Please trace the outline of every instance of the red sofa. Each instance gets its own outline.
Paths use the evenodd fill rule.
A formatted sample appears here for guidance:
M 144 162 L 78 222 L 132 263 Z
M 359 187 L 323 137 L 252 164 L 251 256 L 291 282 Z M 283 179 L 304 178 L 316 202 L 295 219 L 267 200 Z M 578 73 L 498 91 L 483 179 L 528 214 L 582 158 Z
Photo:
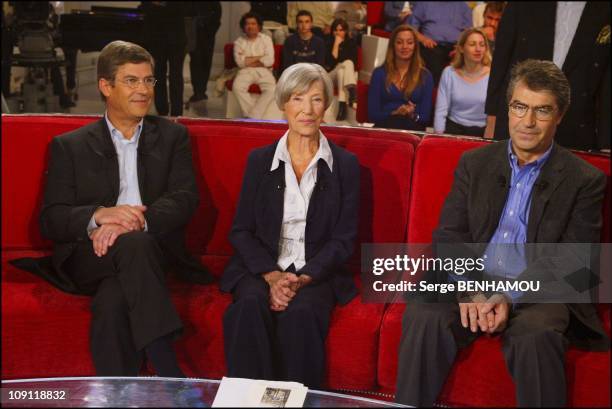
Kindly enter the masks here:
M 2 325 L 3 379 L 64 376 L 88 376 L 94 374 L 88 347 L 89 298 L 65 294 L 35 276 L 12 267 L 7 261 L 21 256 L 48 254 L 50 243 L 39 236 L 37 219 L 40 206 L 48 141 L 54 136 L 86 124 L 100 117 L 86 116 L 2 115 Z M 323 131 L 332 140 L 358 155 L 362 171 L 359 243 L 427 242 L 436 223 L 441 204 L 450 187 L 452 172 L 461 153 L 485 142 L 456 138 L 426 137 L 422 140 L 407 132 L 324 126 Z M 233 250 L 227 240 L 248 152 L 255 147 L 270 143 L 282 135 L 286 125 L 248 121 L 205 120 L 178 118 L 188 128 L 192 139 L 195 169 L 200 190 L 201 204 L 188 229 L 188 245 L 218 277 Z M 327 366 L 326 387 L 330 389 L 381 393 L 389 399 L 394 390 L 397 355 L 403 305 L 363 304 L 360 295 L 351 302 L 334 310 L 327 345 Z M 176 345 L 180 363 L 190 377 L 219 378 L 225 374 L 221 317 L 231 298 L 219 292 L 217 285 L 201 286 L 182 283 L 170 276 L 169 280 L 173 299 L 185 324 L 185 334 Z M 474 406 L 514 405 L 514 391 L 496 342 L 483 338 L 462 353 L 440 400 L 442 404 Z M 571 405 L 609 407 L 610 401 L 609 373 L 610 353 L 589 353 L 570 349 L 567 370 Z M 583 155 L 590 161 L 610 174 L 608 157 Z M 360 253 L 358 245 L 351 264 L 358 286 Z M 480 353 L 493 357 L 486 369 L 475 359 L 466 359 Z M 608 305 L 599 311 L 610 332 L 610 311 Z M 610 241 L 610 228 L 603 232 L 604 241 Z M 609 226 L 609 211 L 604 216 Z M 491 383 L 492 376 L 500 381 Z

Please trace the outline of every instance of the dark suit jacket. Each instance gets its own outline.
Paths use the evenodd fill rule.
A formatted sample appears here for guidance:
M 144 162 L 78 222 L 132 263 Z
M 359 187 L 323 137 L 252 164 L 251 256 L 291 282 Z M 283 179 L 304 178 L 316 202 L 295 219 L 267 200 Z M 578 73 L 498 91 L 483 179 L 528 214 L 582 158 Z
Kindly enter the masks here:
M 306 264 L 297 274 L 307 273 L 315 281 L 329 280 L 340 303 L 345 304 L 357 294 L 352 276 L 343 266 L 352 253 L 358 229 L 359 180 L 359 163 L 354 155 L 337 146 L 329 141 L 333 157 L 333 171 L 330 171 L 325 161 L 319 159 L 317 171 L 317 183 L 309 202 L 305 235 L 305 252 Z M 285 180 L 285 166 L 283 161 L 276 170 L 270 170 L 277 143 L 253 150 L 249 156 L 239 200 L 229 239 L 236 251 L 225 270 L 220 283 L 220 289 L 229 293 L 244 274 L 260 274 L 280 269 L 277 265 L 279 240 L 283 216 Z
M 557 131 L 556 142 L 563 146 L 582 150 L 610 148 L 610 50 L 609 35 L 607 43 L 601 44 L 596 41 L 606 25 L 610 29 L 610 2 L 587 2 L 584 9 L 562 69 L 571 84 L 571 104 Z M 506 99 L 506 91 L 512 67 L 518 62 L 531 58 L 547 60 L 552 60 L 555 30 L 556 6 L 557 2 L 509 2 L 504 12 L 496 37 L 496 43 L 488 86 L 485 112 L 489 115 L 496 115 L 495 139 L 508 139 L 508 109 Z
M 607 177 L 603 173 L 567 150 L 555 144 L 548 160 L 543 167 L 533 189 L 527 231 L 527 243 L 600 243 L 601 213 Z M 452 188 L 443 206 L 438 227 L 433 236 L 434 243 L 488 243 L 496 230 L 508 196 L 511 171 L 507 154 L 507 140 L 463 153 L 456 169 Z M 580 323 L 580 330 L 570 334 L 570 338 L 576 345 L 589 349 L 604 349 L 609 347 L 609 341 L 592 304 L 567 304 L 570 310 Z M 538 279 L 549 280 L 544 276 L 555 269 L 549 268 L 541 270 L 529 268 L 518 277 L 522 280 Z
M 50 158 L 40 220 L 41 234 L 54 242 L 52 261 L 53 271 L 48 271 L 43 260 L 36 272 L 64 291 L 78 293 L 76 286 L 63 270 L 62 265 L 70 256 L 77 242 L 88 242 L 87 226 L 95 210 L 100 206 L 110 207 L 115 206 L 119 193 L 119 173 L 117 156 L 106 121 L 103 119 L 68 133 L 55 137 L 50 143 Z M 166 256 L 185 274 L 200 278 L 200 282 L 210 281 L 210 276 L 204 267 L 190 257 L 185 248 L 184 229 L 199 203 L 199 196 L 193 169 L 190 142 L 186 128 L 159 117 L 145 117 L 138 147 L 137 171 L 142 203 L 148 207 L 145 213 L 149 234 L 154 235 Z

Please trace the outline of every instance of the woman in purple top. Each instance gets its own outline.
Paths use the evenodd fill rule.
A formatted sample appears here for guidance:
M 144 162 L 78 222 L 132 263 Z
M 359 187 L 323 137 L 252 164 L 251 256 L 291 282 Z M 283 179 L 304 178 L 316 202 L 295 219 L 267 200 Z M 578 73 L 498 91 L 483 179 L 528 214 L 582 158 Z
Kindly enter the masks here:
M 462 33 L 456 46 L 456 52 L 450 65 L 445 68 L 442 74 L 438 90 L 434 120 L 434 132 L 483 137 L 486 123 L 485 104 L 491 61 L 491 57 L 486 36 L 479 28 L 472 28 L 466 30 Z
M 419 46 L 416 40 L 416 31 L 409 25 L 400 25 L 393 30 L 389 42 L 385 63 L 373 71 L 368 92 L 368 114 L 369 122 L 373 122 L 375 127 L 394 128 L 412 130 L 424 130 L 431 117 L 432 107 L 433 79 L 431 73 L 426 69 L 420 54 Z

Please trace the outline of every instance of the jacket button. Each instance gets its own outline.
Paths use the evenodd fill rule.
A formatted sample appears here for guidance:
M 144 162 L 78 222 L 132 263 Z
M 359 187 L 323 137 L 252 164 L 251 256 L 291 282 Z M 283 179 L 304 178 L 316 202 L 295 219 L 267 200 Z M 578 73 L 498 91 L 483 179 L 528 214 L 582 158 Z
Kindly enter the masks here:
M 600 65 L 596 62 L 594 64 L 595 69 L 596 68 Z
M 579 124 L 580 129 L 581 128 L 584 128 L 585 126 L 585 124 Z
M 587 92 L 583 92 L 582 95 L 583 97 L 587 97 L 588 93 Z

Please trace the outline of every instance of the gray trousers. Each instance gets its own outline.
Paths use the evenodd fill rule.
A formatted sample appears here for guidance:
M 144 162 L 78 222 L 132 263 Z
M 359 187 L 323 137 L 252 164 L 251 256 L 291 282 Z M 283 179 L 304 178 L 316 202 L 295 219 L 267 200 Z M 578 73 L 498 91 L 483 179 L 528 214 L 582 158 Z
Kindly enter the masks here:
M 565 304 L 522 304 L 510 313 L 507 327 L 501 334 L 505 361 L 516 387 L 516 399 L 519 407 L 561 407 L 566 405 L 565 354 L 569 341 L 564 334 L 569 326 L 570 312 Z M 483 332 L 472 333 L 469 328 L 462 328 L 458 303 L 411 303 L 406 306 L 403 319 L 396 392 L 396 402 L 417 406 L 433 406 L 442 389 L 456 357 L 459 348 L 466 347 Z

